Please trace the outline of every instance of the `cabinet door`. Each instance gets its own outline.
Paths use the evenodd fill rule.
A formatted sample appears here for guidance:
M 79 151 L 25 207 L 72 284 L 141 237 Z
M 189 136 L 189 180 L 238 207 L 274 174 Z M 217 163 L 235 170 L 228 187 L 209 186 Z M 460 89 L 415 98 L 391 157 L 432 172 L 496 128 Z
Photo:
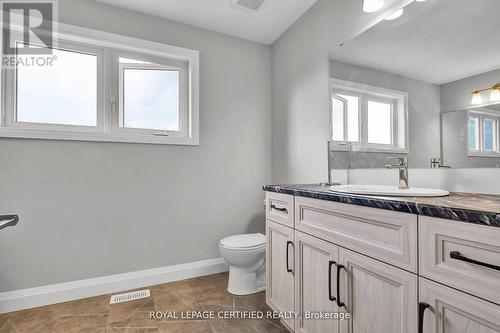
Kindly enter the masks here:
M 339 251 L 339 262 L 345 267 L 340 270 L 340 292 L 341 302 L 345 303 L 342 310 L 351 314 L 351 319 L 340 321 L 340 332 L 345 333 L 415 333 L 417 326 L 417 276 L 411 273 L 342 248 Z
M 266 299 L 267 303 L 273 310 L 283 312 L 293 312 L 295 308 L 294 297 L 294 274 L 295 270 L 294 259 L 294 230 L 277 223 L 267 220 L 266 225 L 266 238 L 267 236 L 266 253 L 267 281 L 266 292 Z M 288 319 L 282 320 L 283 324 L 293 331 L 294 329 L 294 317 Z
M 338 311 L 335 301 L 336 293 L 336 264 L 338 260 L 338 247 L 332 244 L 309 235 L 296 231 L 295 234 L 295 242 L 296 246 L 295 253 L 296 260 L 295 289 L 296 311 L 298 315 L 295 322 L 295 331 L 302 333 L 338 333 L 339 321 L 335 319 L 329 319 L 305 318 L 307 313 L 311 314 L 316 313 L 333 313 Z
M 475 297 L 430 281 L 424 278 L 420 278 L 420 308 L 423 328 L 421 332 L 426 333 L 496 333 L 500 332 L 500 306 L 488 302 Z

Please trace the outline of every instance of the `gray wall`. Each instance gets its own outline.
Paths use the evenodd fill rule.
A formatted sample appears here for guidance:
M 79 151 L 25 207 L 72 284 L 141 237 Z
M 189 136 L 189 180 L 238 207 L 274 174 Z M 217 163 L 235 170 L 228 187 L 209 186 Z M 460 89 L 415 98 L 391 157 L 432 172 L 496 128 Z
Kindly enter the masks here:
M 158 267 L 219 257 L 218 240 L 228 235 L 247 232 L 264 231 L 263 196 L 260 186 L 270 181 L 270 155 L 271 47 L 111 7 L 91 1 L 64 0 L 59 2 L 63 22 L 199 50 L 201 65 L 200 108 L 201 146 L 194 147 L 133 144 L 4 139 L 0 139 L 1 168 L 0 177 L 0 212 L 20 214 L 20 225 L 0 231 L 0 292 Z
M 440 157 L 440 90 L 438 85 L 428 83 L 389 73 L 335 61 L 330 61 L 330 77 L 353 82 L 381 87 L 383 88 L 407 92 L 408 96 L 409 132 L 409 153 L 408 158 L 410 167 L 415 168 L 421 168 L 428 167 L 431 158 Z M 372 167 L 373 164 L 364 165 L 361 160 L 363 156 L 368 158 L 372 164 L 372 154 L 358 154 L 358 160 L 355 164 L 359 167 Z M 380 162 L 376 166 L 381 167 Z
M 325 181 L 328 177 L 327 164 L 328 159 L 327 144 L 329 137 L 329 53 L 343 42 L 358 35 L 383 19 L 383 11 L 374 14 L 366 15 L 361 10 L 360 1 L 344 0 L 320 0 L 305 14 L 272 45 L 272 182 L 277 183 L 296 183 Z M 390 0 L 385 3 L 389 10 L 410 2 L 412 0 Z

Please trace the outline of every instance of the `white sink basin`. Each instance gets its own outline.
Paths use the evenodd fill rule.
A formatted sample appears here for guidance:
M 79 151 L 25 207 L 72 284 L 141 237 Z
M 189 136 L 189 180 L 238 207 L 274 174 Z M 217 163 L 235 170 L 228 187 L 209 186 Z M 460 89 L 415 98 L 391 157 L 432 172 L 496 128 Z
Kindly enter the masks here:
M 376 185 L 339 185 L 337 186 L 331 186 L 330 191 L 342 193 L 365 195 L 382 196 L 390 196 L 413 197 L 437 197 L 448 196 L 450 193 L 447 191 L 436 189 L 432 189 L 412 187 L 408 189 L 400 189 L 396 186 Z

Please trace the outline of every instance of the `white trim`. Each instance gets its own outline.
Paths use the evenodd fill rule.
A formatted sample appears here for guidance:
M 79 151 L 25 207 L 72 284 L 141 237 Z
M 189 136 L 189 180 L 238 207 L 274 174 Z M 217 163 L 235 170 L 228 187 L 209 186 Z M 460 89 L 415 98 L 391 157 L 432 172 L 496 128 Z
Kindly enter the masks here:
M 221 258 L 215 258 L 201 261 L 158 268 L 76 281 L 62 283 L 39 287 L 0 293 L 0 314 L 53 304 L 129 290 L 201 276 L 209 275 L 218 273 L 228 271 L 228 264 Z

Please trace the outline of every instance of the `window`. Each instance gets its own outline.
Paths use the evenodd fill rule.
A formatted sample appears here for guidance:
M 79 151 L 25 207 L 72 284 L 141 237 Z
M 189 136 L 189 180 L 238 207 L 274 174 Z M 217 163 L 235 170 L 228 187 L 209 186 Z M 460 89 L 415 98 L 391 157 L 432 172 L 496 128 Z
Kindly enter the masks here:
M 342 144 L 348 142 L 358 150 L 363 151 L 386 151 L 407 152 L 406 144 L 407 140 L 407 108 L 406 104 L 407 98 L 406 93 L 334 79 L 332 79 L 332 102 L 331 127 L 333 143 Z
M 53 54 L 57 57 L 57 61 L 51 66 L 34 66 L 18 65 L 16 75 L 16 108 L 15 120 L 20 123 L 36 123 L 89 126 L 97 127 L 97 104 L 98 60 L 98 53 L 85 53 L 75 48 L 73 50 L 55 49 Z
M 392 118 L 393 120 L 392 110 L 393 104 L 384 102 L 379 102 L 368 100 L 368 105 L 367 109 L 368 113 L 368 143 L 391 145 L 393 143 L 392 132 Z
M 468 119 L 468 148 L 470 156 L 478 156 L 489 157 L 487 156 L 497 157 L 500 153 L 500 146 L 499 139 L 500 135 L 499 130 L 500 116 L 492 113 L 476 112 L 470 111 Z
M 342 94 L 335 94 L 332 98 L 333 107 L 332 111 L 333 125 L 334 126 L 332 130 L 333 140 L 338 141 L 344 141 L 344 138 L 351 142 L 359 142 L 359 98 L 360 97 Z
M 470 117 L 469 122 L 469 150 L 472 151 L 478 151 L 480 150 L 479 129 L 479 118 L 477 117 Z
M 187 115 L 186 86 L 186 70 L 182 63 L 176 63 L 171 60 L 170 65 L 159 64 L 123 57 L 119 57 L 119 101 L 120 105 L 119 128 L 147 132 L 152 132 L 157 135 L 178 135 L 187 130 L 185 119 Z
M 14 67 L 3 64 L 2 72 L 4 85 L 0 136 L 51 139 L 179 144 L 198 145 L 198 97 L 199 55 L 196 51 L 90 30 L 95 38 L 88 38 L 89 30 L 61 25 L 58 31 L 65 30 L 52 51 L 53 62 L 41 66 L 25 65 L 20 54 Z M 20 33 L 16 40 L 16 46 L 24 42 Z

